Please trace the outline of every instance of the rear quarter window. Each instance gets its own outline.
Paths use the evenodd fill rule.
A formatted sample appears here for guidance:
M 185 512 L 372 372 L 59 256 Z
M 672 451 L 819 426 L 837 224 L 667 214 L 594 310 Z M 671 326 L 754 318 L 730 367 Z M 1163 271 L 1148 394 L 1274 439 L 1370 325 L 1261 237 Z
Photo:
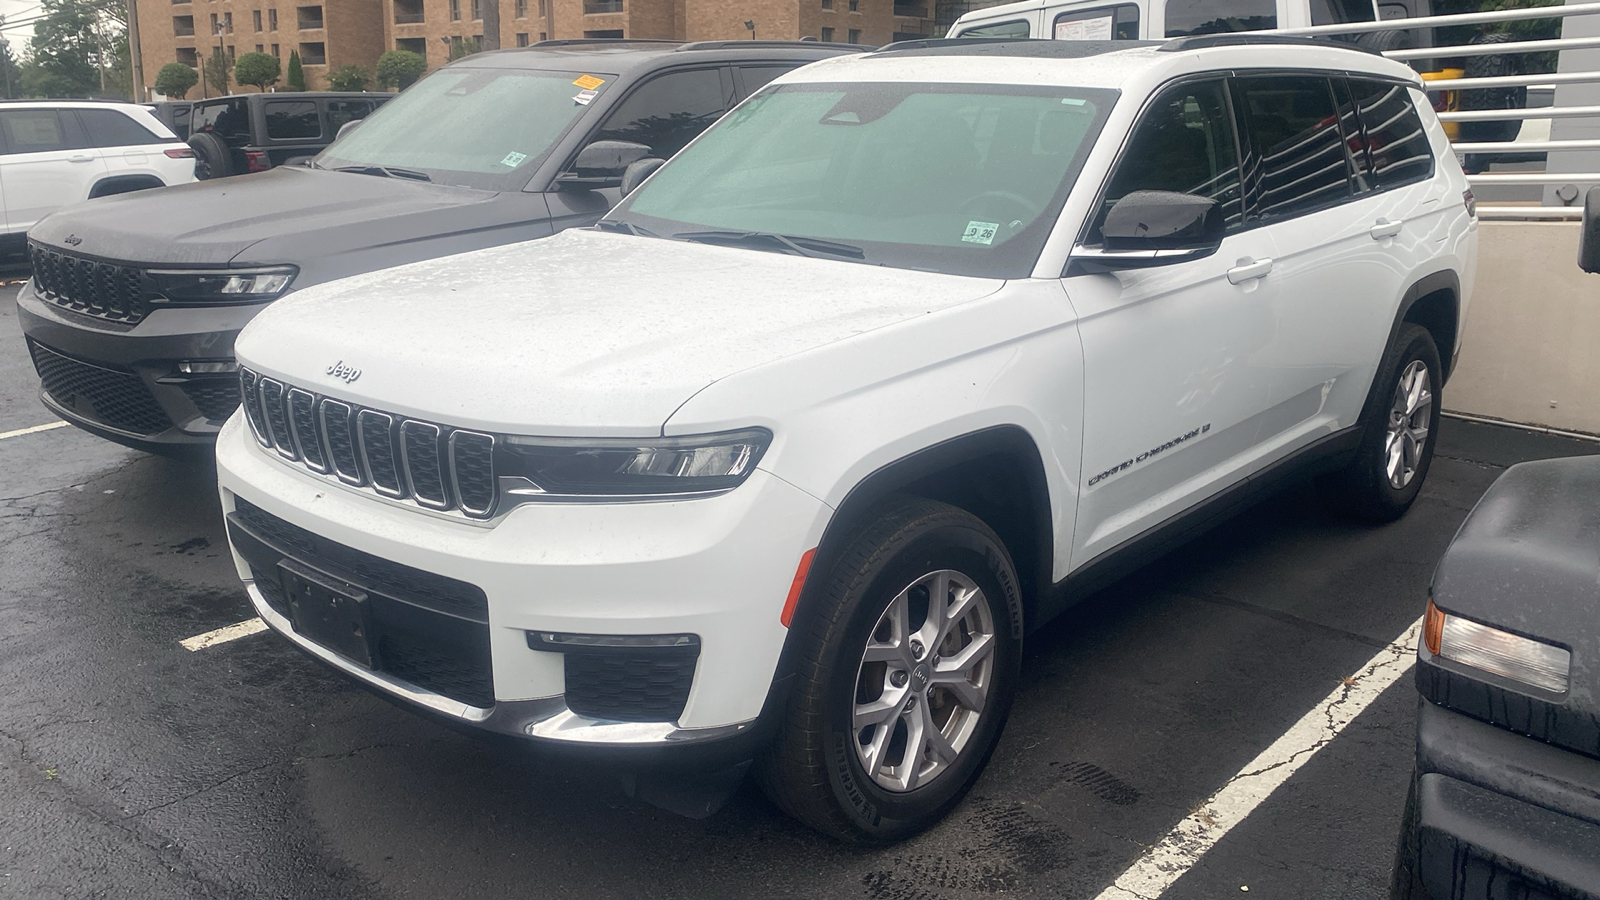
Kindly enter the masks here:
M 1364 136 L 1363 148 L 1369 157 L 1371 176 L 1377 189 L 1385 189 L 1432 178 L 1434 170 L 1434 157 L 1427 133 L 1416 107 L 1416 103 L 1410 88 L 1402 84 L 1351 77 L 1348 81 L 1356 105 Z
M 86 131 L 91 145 L 98 147 L 132 146 L 166 142 L 170 139 L 157 135 L 127 115 L 117 110 L 80 109 L 76 112 Z
M 967 29 L 959 33 L 956 37 L 981 38 L 1029 38 L 1031 30 L 1030 24 L 1024 19 L 982 25 Z

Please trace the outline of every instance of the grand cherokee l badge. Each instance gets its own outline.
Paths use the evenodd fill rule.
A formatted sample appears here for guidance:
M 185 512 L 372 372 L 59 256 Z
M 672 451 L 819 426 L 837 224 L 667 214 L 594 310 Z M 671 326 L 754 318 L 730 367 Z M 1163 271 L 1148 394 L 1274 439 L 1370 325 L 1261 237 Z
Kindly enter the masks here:
M 360 369 L 345 365 L 342 360 L 326 368 L 326 373 L 336 378 L 339 378 L 348 383 L 355 381 L 360 377 L 361 373 Z

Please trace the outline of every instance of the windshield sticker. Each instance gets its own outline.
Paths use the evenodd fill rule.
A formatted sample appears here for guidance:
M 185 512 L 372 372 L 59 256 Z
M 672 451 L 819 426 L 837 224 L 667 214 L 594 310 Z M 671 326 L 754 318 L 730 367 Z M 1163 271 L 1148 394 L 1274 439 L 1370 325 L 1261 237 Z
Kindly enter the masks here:
M 573 99 L 575 103 L 586 106 L 597 96 L 598 91 L 591 89 L 586 89 L 579 92 Z
M 586 91 L 593 91 L 604 84 L 605 80 L 586 73 L 571 83 Z
M 991 245 L 999 228 L 999 223 L 990 223 L 970 220 L 961 239 L 964 242 Z
M 527 155 L 519 152 L 511 151 L 500 162 L 500 164 L 506 166 L 514 168 L 522 163 L 527 157 Z

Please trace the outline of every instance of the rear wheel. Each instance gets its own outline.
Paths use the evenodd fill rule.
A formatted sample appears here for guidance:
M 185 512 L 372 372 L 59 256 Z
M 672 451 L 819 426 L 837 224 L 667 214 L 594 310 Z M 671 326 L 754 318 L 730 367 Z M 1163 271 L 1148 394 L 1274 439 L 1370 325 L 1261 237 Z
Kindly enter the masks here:
M 904 500 L 890 505 L 857 534 L 829 571 L 819 572 L 793 639 L 800 642 L 799 680 L 775 742 L 758 763 L 758 777 L 769 796 L 790 814 L 826 834 L 858 842 L 886 842 L 905 838 L 933 824 L 960 800 L 981 772 L 1000 735 L 1015 686 L 1020 656 L 1021 607 L 1014 568 L 1002 543 L 984 523 L 960 509 L 926 500 Z
M 187 142 L 195 153 L 195 179 L 202 180 L 224 177 L 233 174 L 231 152 L 223 139 L 210 132 L 200 132 L 191 135 Z
M 1438 395 L 1441 369 L 1438 351 L 1429 332 L 1416 324 L 1404 323 L 1380 365 L 1360 445 L 1347 468 L 1320 478 L 1317 485 L 1330 505 L 1348 515 L 1374 522 L 1387 522 L 1401 517 L 1418 495 L 1431 464 L 1439 418 Z

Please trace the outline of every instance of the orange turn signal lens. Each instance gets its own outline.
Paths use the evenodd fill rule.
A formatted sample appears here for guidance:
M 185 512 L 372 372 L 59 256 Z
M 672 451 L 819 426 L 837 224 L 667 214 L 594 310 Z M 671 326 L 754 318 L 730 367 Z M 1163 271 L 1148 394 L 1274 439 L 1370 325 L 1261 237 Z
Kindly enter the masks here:
M 780 616 L 780 622 L 786 629 L 790 626 L 810 568 L 816 552 L 816 548 L 812 548 L 804 553 L 801 557 L 787 597 Z
M 1430 596 L 1427 606 L 1423 630 L 1423 642 L 1430 654 L 1436 656 L 1440 654 L 1443 629 L 1446 617 L 1444 613 L 1437 608 Z

